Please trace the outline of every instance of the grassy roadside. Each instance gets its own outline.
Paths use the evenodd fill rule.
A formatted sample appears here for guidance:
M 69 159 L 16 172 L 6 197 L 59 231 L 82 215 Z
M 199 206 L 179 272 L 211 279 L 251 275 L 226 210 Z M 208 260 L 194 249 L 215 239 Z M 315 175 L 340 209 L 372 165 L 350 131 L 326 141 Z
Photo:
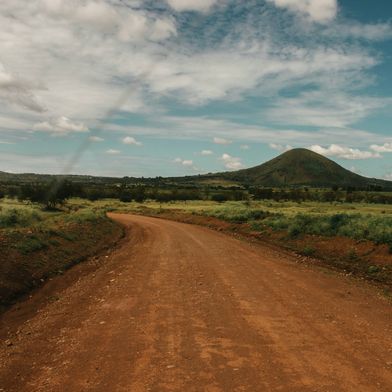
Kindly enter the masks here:
M 78 208 L 74 205 L 71 209 L 54 212 L 42 212 L 38 206 L 21 204 L 9 201 L 1 203 L 0 216 L 0 310 L 3 309 L 22 295 L 37 287 L 54 275 L 61 274 L 70 267 L 114 245 L 123 236 L 123 229 L 107 217 L 102 209 L 84 208 Z

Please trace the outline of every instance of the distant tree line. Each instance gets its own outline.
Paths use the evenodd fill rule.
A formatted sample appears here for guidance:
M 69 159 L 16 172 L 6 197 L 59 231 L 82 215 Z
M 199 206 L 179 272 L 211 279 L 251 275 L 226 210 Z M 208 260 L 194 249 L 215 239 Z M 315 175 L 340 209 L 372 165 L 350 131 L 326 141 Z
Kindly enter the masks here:
M 392 204 L 392 193 L 388 192 L 358 190 L 352 187 L 342 188 L 334 187 L 330 189 L 314 189 L 305 187 L 305 188 L 292 189 L 282 188 L 251 188 L 249 191 L 253 199 L 258 200 L 291 201 L 300 202 L 307 201 L 330 202 L 344 202 L 348 203 L 359 202 L 385 204 Z
M 188 184 L 181 187 L 176 184 L 147 185 L 143 184 L 130 184 L 125 181 L 119 183 L 99 184 L 85 183 L 56 179 L 50 182 L 18 184 L 0 184 L 0 197 L 9 197 L 41 204 L 48 209 L 55 209 L 62 205 L 68 198 L 77 197 L 94 201 L 104 199 L 117 199 L 123 202 L 129 202 L 134 201 L 142 203 L 146 200 L 155 200 L 161 203 L 176 201 L 201 200 L 210 200 L 218 202 L 248 200 L 267 200 L 303 202 L 307 201 L 330 202 L 345 202 L 349 203 L 358 202 L 388 204 L 392 204 L 392 193 L 375 190 L 360 190 L 350 187 L 344 188 L 334 187 L 329 189 L 299 188 L 282 188 L 252 187 L 242 188 L 234 186 L 230 187 Z

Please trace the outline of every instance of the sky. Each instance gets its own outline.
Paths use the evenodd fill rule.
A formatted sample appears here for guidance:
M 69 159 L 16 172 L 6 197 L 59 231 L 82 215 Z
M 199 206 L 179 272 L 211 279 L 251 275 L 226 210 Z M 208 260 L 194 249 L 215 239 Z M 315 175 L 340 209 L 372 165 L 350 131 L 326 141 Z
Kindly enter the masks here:
M 392 179 L 392 1 L 385 0 L 347 0 L 28 0 L 2 0 L 0 4 L 0 172 L 68 173 L 107 176 L 176 176 L 239 169 L 258 165 L 292 148 L 304 147 L 331 158 L 343 166 L 365 176 Z

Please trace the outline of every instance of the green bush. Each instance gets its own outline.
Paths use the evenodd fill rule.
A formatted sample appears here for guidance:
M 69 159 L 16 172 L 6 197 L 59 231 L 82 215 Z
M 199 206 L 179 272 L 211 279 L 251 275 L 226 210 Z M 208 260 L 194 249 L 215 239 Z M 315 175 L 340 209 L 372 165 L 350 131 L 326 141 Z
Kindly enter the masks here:
M 69 222 L 81 223 L 86 222 L 95 222 L 100 220 L 104 218 L 105 214 L 103 210 L 99 209 L 84 208 L 84 209 L 78 211 L 74 213 L 72 213 L 66 217 L 66 221 Z
M 306 256 L 310 256 L 309 257 L 314 255 L 315 253 L 315 249 L 311 246 L 308 245 L 304 247 L 301 253 Z
M 47 248 L 48 245 L 41 240 L 35 237 L 29 237 L 31 238 L 27 238 L 21 242 L 20 242 L 16 245 L 16 249 L 21 253 L 23 254 L 27 254 L 40 250 Z
M 9 228 L 19 226 L 28 226 L 42 220 L 42 216 L 39 212 L 32 209 L 26 208 L 17 209 L 13 208 L 5 209 L 0 212 L 0 228 Z
M 269 217 L 262 222 L 274 230 L 287 230 L 290 237 L 295 238 L 302 234 L 311 234 L 323 236 L 343 236 L 359 240 L 363 239 L 372 241 L 379 244 L 392 244 L 392 217 L 357 214 L 311 215 L 313 214 L 298 214 L 293 216 L 283 215 Z

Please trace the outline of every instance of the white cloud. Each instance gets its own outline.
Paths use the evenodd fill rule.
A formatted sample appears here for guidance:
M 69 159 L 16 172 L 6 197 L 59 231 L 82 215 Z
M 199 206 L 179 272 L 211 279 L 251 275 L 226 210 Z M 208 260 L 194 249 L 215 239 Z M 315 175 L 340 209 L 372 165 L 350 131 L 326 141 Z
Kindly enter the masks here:
M 266 115 L 271 121 L 281 124 L 300 125 L 321 127 L 344 128 L 366 117 L 375 110 L 379 110 L 390 104 L 392 100 L 380 98 L 361 96 L 352 96 L 338 91 L 326 89 L 322 90 L 301 93 L 297 96 L 292 98 L 280 98 L 276 100 L 273 107 L 265 109 Z
M 361 175 L 362 173 L 360 169 L 359 169 L 355 166 L 351 166 L 349 170 L 353 172 Z
M 379 153 L 386 152 L 392 152 L 392 143 L 389 143 L 387 142 L 382 145 L 378 145 L 374 144 L 370 146 L 370 149 Z
M 117 155 L 121 153 L 121 151 L 114 149 L 109 149 L 104 153 L 111 155 Z
M 153 41 L 163 41 L 177 34 L 176 27 L 174 21 L 168 18 L 163 19 L 149 20 L 145 15 L 136 13 L 131 13 L 125 21 L 118 32 L 118 36 L 120 40 L 125 42 L 140 41 L 145 39 L 149 39 Z
M 244 167 L 241 161 L 241 158 L 237 157 L 233 157 L 230 155 L 226 153 L 225 153 L 221 156 L 220 160 L 223 161 L 225 168 L 229 170 L 238 170 Z
M 11 97 L 8 92 L 4 99 L 18 101 L 21 107 L 37 111 L 48 110 L 48 118 L 65 116 L 87 124 L 106 115 L 111 104 L 119 101 L 121 95 L 127 95 L 120 104 L 123 110 L 141 112 L 148 110 L 150 99 L 166 97 L 179 101 L 183 104 L 198 105 L 214 100 L 239 100 L 247 91 L 256 90 L 256 95 L 270 95 L 293 85 L 315 83 L 323 88 L 335 80 L 340 89 L 344 89 L 354 78 L 364 80 L 363 72 L 377 64 L 377 59 L 365 49 L 333 43 L 310 46 L 282 42 L 276 43 L 275 33 L 267 29 L 261 36 L 259 30 L 250 27 L 232 37 L 228 37 L 212 49 L 207 41 L 205 46 L 194 48 L 185 35 L 173 43 L 170 39 L 179 33 L 176 28 L 177 21 L 170 12 L 157 13 L 150 9 L 143 9 L 142 3 L 133 3 L 139 7 L 126 7 L 121 3 L 108 0 L 87 0 L 83 2 L 58 0 L 32 0 L 26 4 L 16 0 L 12 2 L 0 2 L 0 39 L 2 43 L 2 60 L 12 72 L 0 72 L 0 82 L 9 83 L 18 75 L 18 84 L 23 78 L 24 93 Z M 172 0 L 173 7 L 208 9 L 214 1 L 199 1 Z M 274 23 L 262 16 L 264 25 Z M 16 57 L 15 52 L 23 55 Z
M 89 139 L 90 141 L 95 142 L 103 142 L 104 140 L 104 138 L 96 136 L 90 136 Z
M 211 140 L 211 135 L 219 135 L 226 140 L 241 143 L 246 140 L 252 143 L 272 143 L 284 145 L 301 146 L 312 144 L 325 145 L 333 144 L 338 139 L 342 144 L 349 145 L 356 145 L 363 149 L 368 148 L 370 139 L 373 143 L 383 144 L 386 140 L 384 135 L 369 132 L 361 129 L 346 127 L 342 128 L 328 127 L 321 128 L 316 131 L 295 129 L 288 127 L 270 127 L 254 124 L 245 124 L 225 119 L 210 118 L 205 116 L 201 117 L 167 116 L 159 116 L 155 117 L 151 116 L 152 121 L 150 125 L 145 127 L 126 125 L 111 124 L 105 125 L 105 130 L 120 133 L 124 135 L 132 133 L 154 137 L 163 137 L 168 139 L 187 140 L 202 140 L 203 142 Z M 0 124 L 3 121 L 0 115 Z
M 209 150 L 202 150 L 200 153 L 200 155 L 205 156 L 213 155 L 213 151 Z
M 164 56 L 162 43 L 177 34 L 176 22 L 170 14 L 165 15 L 139 8 L 128 7 L 121 3 L 108 0 L 86 0 L 82 2 L 71 0 L 31 0 L 27 4 L 19 0 L 11 2 L 0 2 L 0 40 L 2 44 L 2 61 L 0 65 L 0 114 L 10 112 L 11 107 L 20 107 L 20 112 L 15 111 L 15 118 L 32 117 L 25 110 L 38 113 L 47 111 L 47 118 L 67 117 L 86 124 L 106 116 L 111 106 L 116 104 L 129 111 L 143 111 L 146 107 L 143 96 L 144 78 L 158 61 L 158 56 Z M 124 97 L 120 103 L 119 96 Z M 125 97 L 124 91 L 129 89 Z
M 315 22 L 324 23 L 330 22 L 332 20 L 336 17 L 338 11 L 338 7 L 337 0 L 266 0 L 272 3 L 277 7 L 281 8 L 285 8 L 293 12 L 302 14 L 308 17 Z
M 142 143 L 136 140 L 134 137 L 127 136 L 123 138 L 122 141 L 123 144 L 131 145 L 142 146 Z
M 246 144 L 242 144 L 244 145 L 240 145 L 240 149 L 243 150 L 249 150 L 250 148 L 250 146 Z
M 55 119 L 52 119 L 48 121 L 37 123 L 32 128 L 37 131 L 42 131 L 60 135 L 66 135 L 70 133 L 83 133 L 89 131 L 88 127 L 83 124 L 84 123 L 75 122 L 64 116 L 62 116 Z
M 330 157 L 334 157 L 351 160 L 366 159 L 375 158 L 379 158 L 381 157 L 379 153 L 375 152 L 368 151 L 364 151 L 357 149 L 347 147 L 334 144 L 332 144 L 328 147 L 323 147 L 319 145 L 313 145 L 308 148 L 313 151 L 322 155 Z
M 211 7 L 217 3 L 217 0 L 167 0 L 168 4 L 175 10 L 179 12 L 188 11 L 208 12 L 211 8 Z
M 187 166 L 191 166 L 193 165 L 193 161 L 191 160 L 183 160 L 182 163 L 182 165 Z
M 392 181 L 392 171 L 391 173 L 387 173 L 384 177 L 385 180 Z
M 217 144 L 224 145 L 228 145 L 232 143 L 232 141 L 221 137 L 214 137 L 213 140 L 214 143 Z
M 388 39 L 392 37 L 392 25 L 389 23 L 363 24 L 358 22 L 352 21 L 344 21 L 344 23 L 338 23 L 328 26 L 322 33 L 326 36 L 336 38 L 349 38 L 360 39 L 370 41 L 379 41 Z
M 42 90 L 43 87 L 19 78 L 7 71 L 2 63 L 0 61 L 0 101 L 7 105 L 8 104 L 15 105 L 25 109 L 40 113 L 44 112 L 46 109 L 39 100 L 35 94 L 34 96 L 33 90 Z
M 0 78 L 0 131 L 30 132 L 34 125 L 49 132 L 60 134 L 83 131 L 79 126 L 92 129 L 110 114 L 121 118 L 121 122 L 106 120 L 104 132 L 113 129 L 124 137 L 128 134 L 152 135 L 170 138 L 211 140 L 213 134 L 220 139 L 242 143 L 257 142 L 300 145 L 313 144 L 323 146 L 338 141 L 345 145 L 355 145 L 362 150 L 371 143 L 381 144 L 386 141 L 375 134 L 355 129 L 352 125 L 390 104 L 390 98 L 367 97 L 361 88 L 375 82 L 371 70 L 384 59 L 377 51 L 357 39 L 379 40 L 390 35 L 388 22 L 369 25 L 340 18 L 332 22 L 337 10 L 332 0 L 272 0 L 279 8 L 285 8 L 323 23 L 299 23 L 289 26 L 286 12 L 266 7 L 263 2 L 248 1 L 231 2 L 241 18 L 216 12 L 219 23 L 206 23 L 206 14 L 195 15 L 191 22 L 186 15 L 179 15 L 167 6 L 161 7 L 149 6 L 158 2 L 103 0 L 16 0 L 0 2 L 0 31 L 1 53 Z M 240 114 L 230 106 L 220 118 L 210 118 L 205 106 L 216 100 L 222 108 L 227 103 L 231 104 L 244 98 L 255 97 L 260 104 L 260 114 L 245 110 Z M 220 11 L 220 0 L 170 0 L 172 7 L 177 10 Z M 198 106 L 199 117 L 168 118 L 165 113 L 187 105 Z M 127 124 L 129 112 L 146 114 L 144 128 Z M 77 127 L 66 131 L 53 120 L 64 117 Z M 279 128 L 269 126 L 268 121 L 285 125 Z M 286 98 L 292 91 L 299 91 L 298 97 Z M 296 129 L 297 125 L 311 128 Z M 307 93 L 300 93 L 305 85 Z
M 187 167 L 192 166 L 193 166 L 193 162 L 192 160 L 188 160 L 177 157 L 172 161 L 175 163 L 180 164 Z
M 269 146 L 272 149 L 276 150 L 280 152 L 285 152 L 290 150 L 294 148 L 293 147 L 289 145 L 283 145 L 274 143 L 270 143 Z

